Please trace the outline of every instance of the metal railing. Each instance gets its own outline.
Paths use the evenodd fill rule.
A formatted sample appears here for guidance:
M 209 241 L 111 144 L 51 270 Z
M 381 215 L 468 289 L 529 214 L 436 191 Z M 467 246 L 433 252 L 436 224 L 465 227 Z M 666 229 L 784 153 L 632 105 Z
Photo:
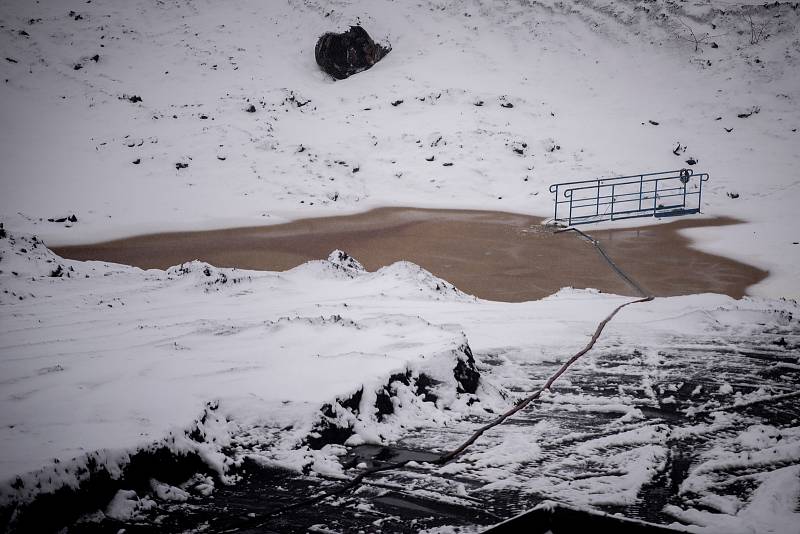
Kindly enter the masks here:
M 555 194 L 554 215 L 555 221 L 565 221 L 569 226 L 602 221 L 651 216 L 660 217 L 682 215 L 700 212 L 702 193 L 702 184 L 709 179 L 708 173 L 694 173 L 690 168 L 671 171 L 552 184 L 548 190 Z

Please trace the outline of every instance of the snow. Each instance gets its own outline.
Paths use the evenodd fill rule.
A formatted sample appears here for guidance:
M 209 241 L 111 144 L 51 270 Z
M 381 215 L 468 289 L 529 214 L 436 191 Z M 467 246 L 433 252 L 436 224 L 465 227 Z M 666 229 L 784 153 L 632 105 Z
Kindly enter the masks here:
M 666 513 L 700 531 L 788 532 L 798 523 L 800 432 L 796 424 L 752 423 L 733 409 L 796 395 L 788 381 L 754 388 L 739 375 L 691 390 L 698 403 L 684 403 L 666 351 L 707 346 L 737 354 L 743 341 L 781 334 L 796 342 L 800 269 L 797 229 L 800 50 L 795 31 L 800 13 L 787 6 L 751 8 L 757 22 L 769 26 L 769 37 L 750 45 L 740 9 L 727 2 L 521 2 L 261 1 L 241 0 L 233 4 L 94 0 L 72 13 L 58 1 L 0 3 L 0 41 L 7 59 L 0 63 L 0 219 L 9 235 L 0 239 L 0 506 L 82 483 L 93 465 L 119 478 L 135 453 L 163 448 L 199 457 L 209 468 L 178 487 L 152 478 L 149 494 L 119 490 L 102 513 L 120 521 L 136 520 L 159 500 L 179 503 L 234 480 L 230 470 L 245 459 L 314 476 L 347 477 L 339 459 L 350 445 L 395 442 L 414 428 L 451 429 L 453 438 L 466 436 L 464 421 L 507 409 L 519 393 L 535 387 L 528 372 L 560 363 L 585 345 L 600 320 L 629 298 L 567 287 L 540 301 L 515 304 L 477 300 L 414 264 L 401 261 L 371 273 L 341 250 L 283 273 L 222 269 L 195 260 L 163 271 L 59 258 L 44 245 L 84 243 L 144 233 L 274 224 L 304 217 L 353 213 L 380 206 L 494 209 L 550 216 L 550 182 L 681 167 L 690 155 L 712 176 L 704 195 L 703 217 L 736 216 L 740 224 L 684 230 L 697 247 L 769 269 L 771 275 L 742 300 L 709 294 L 660 299 L 626 308 L 606 327 L 598 352 L 636 346 L 631 362 L 653 370 L 633 387 L 621 382 L 610 396 L 570 390 L 576 377 L 566 374 L 538 405 L 608 419 L 606 434 L 593 434 L 549 420 L 487 432 L 482 445 L 442 468 L 415 461 L 413 476 L 459 475 L 456 497 L 505 489 L 558 497 L 561 502 L 588 507 L 636 505 L 639 493 L 669 462 L 670 440 L 706 437 L 713 443 L 698 455 Z M 394 48 L 375 68 L 336 83 L 317 70 L 312 51 L 316 36 L 358 20 Z M 476 393 L 465 392 L 453 372 L 475 354 L 481 379 Z M 646 418 L 644 410 L 666 406 L 691 422 L 675 428 Z M 312 448 L 309 440 L 323 436 L 326 424 L 350 430 L 345 443 Z M 718 43 L 695 51 L 681 20 Z M 426 402 L 406 380 L 433 379 L 434 402 Z M 745 496 L 726 492 L 732 476 L 755 488 Z M 788 348 L 776 370 L 795 372 L 800 363 Z M 572 456 L 553 460 L 544 449 L 551 444 L 571 447 Z M 389 392 L 393 414 L 378 412 L 378 396 Z M 688 149 L 679 159 L 671 153 L 677 141 Z M 596 475 L 571 480 L 563 474 L 588 471 Z M 607 371 L 589 357 L 586 370 Z M 49 222 L 75 214 L 78 221 Z
M 119 490 L 108 505 L 104 513 L 109 517 L 121 521 L 136 519 L 140 512 L 146 511 L 155 506 L 155 502 L 146 498 L 140 499 L 134 490 Z
M 687 230 L 698 247 L 768 269 L 772 275 L 751 291 L 764 296 L 797 296 L 800 259 L 795 213 L 800 117 L 799 51 L 794 30 L 800 15 L 788 5 L 751 8 L 756 23 L 767 25 L 769 37 L 750 45 L 748 24 L 731 2 L 573 2 L 403 3 L 383 1 L 269 3 L 245 0 L 229 5 L 204 0 L 194 3 L 101 0 L 82 5 L 73 15 L 59 2 L 10 0 L 0 5 L 0 42 L 11 60 L 0 63 L 0 122 L 12 126 L 0 132 L 3 194 L 0 200 L 0 218 L 11 229 L 40 235 L 49 244 L 74 244 L 144 233 L 278 223 L 303 217 L 351 213 L 386 205 L 493 209 L 550 216 L 552 200 L 546 186 L 559 181 L 679 168 L 689 156 L 699 160 L 696 168 L 712 174 L 704 195 L 704 216 L 733 216 L 744 224 Z M 316 38 L 325 31 L 344 28 L 358 19 L 376 39 L 390 41 L 394 50 L 372 69 L 336 83 L 317 68 L 312 54 Z M 683 22 L 708 39 L 696 52 Z M 75 213 L 78 223 L 46 221 Z M 689 148 L 677 158 L 672 152 L 677 142 Z M 746 118 L 736 116 L 756 107 L 761 111 Z M 141 96 L 134 104 L 124 97 Z
M 312 262 L 287 273 L 262 273 L 222 269 L 195 262 L 165 271 L 144 271 L 128 267 L 64 261 L 27 239 L 11 237 L 0 241 L 3 265 L 15 270 L 0 273 L 6 293 L 2 295 L 4 334 L 1 348 L 4 404 L 0 478 L 4 480 L 40 467 L 53 458 L 64 460 L 97 450 L 131 449 L 159 440 L 193 422 L 211 402 L 241 412 L 238 419 L 257 418 L 258 424 L 273 427 L 297 426 L 297 434 L 308 433 L 313 416 L 322 404 L 405 370 L 423 371 L 435 380 L 454 382 L 452 368 L 464 357 L 465 336 L 458 328 L 431 324 L 414 314 L 384 311 L 374 316 L 347 305 L 346 300 L 374 299 L 379 287 L 384 301 L 400 291 L 418 301 L 437 297 L 455 302 L 472 300 L 440 280 L 439 291 L 430 286 L 433 276 L 410 264 L 398 264 L 367 274 L 355 261 L 343 262 L 338 251 L 326 262 Z M 439 394 L 443 406 L 455 402 L 455 394 L 442 385 Z M 357 429 L 365 440 L 381 440 L 370 428 Z M 50 277 L 54 262 L 64 265 L 65 277 Z M 338 313 L 331 313 L 319 304 L 333 301 Z
M 11 234 L 0 240 L 1 265 L 0 319 L 5 329 L 0 348 L 3 404 L 0 428 L 2 501 L 24 501 L 64 485 L 75 487 L 82 481 L 81 468 L 91 462 L 119 477 L 134 452 L 164 445 L 177 454 L 196 453 L 223 483 L 232 482 L 229 469 L 246 457 L 263 464 L 330 477 L 346 476 L 338 459 L 346 448 L 332 443 L 314 451 L 305 440 L 322 435 L 325 420 L 352 432 L 346 444 L 394 442 L 415 426 L 451 427 L 463 417 L 507 409 L 514 397 L 511 389 L 536 387 L 522 369 L 561 362 L 584 345 L 599 321 L 628 298 L 587 290 L 565 289 L 541 301 L 514 303 L 483 301 L 467 295 L 415 265 L 403 261 L 372 273 L 341 251 L 283 273 L 221 269 L 196 261 L 162 271 L 61 259 L 30 236 Z M 567 373 L 557 389 L 542 396 L 541 407 L 554 406 L 563 414 L 588 412 L 609 417 L 609 435 L 566 434 L 546 420 L 531 426 L 499 428 L 486 435 L 484 445 L 437 472 L 481 477 L 484 492 L 510 488 L 558 496 L 568 503 L 593 506 L 634 504 L 639 491 L 665 465 L 667 439 L 714 433 L 741 419 L 718 413 L 728 406 L 741 405 L 794 394 L 767 384 L 740 396 L 710 392 L 709 399 L 685 411 L 710 414 L 712 422 L 674 430 L 643 419 L 642 407 L 675 395 L 681 384 L 659 376 L 663 339 L 726 340 L 755 339 L 765 331 L 790 340 L 799 310 L 794 301 L 748 298 L 738 301 L 722 295 L 693 295 L 659 299 L 622 310 L 603 334 L 602 347 L 639 346 L 633 361 L 657 370 L 647 378 L 651 397 L 639 397 L 621 383 L 612 395 L 602 397 L 570 392 L 572 376 Z M 729 433 L 693 467 L 681 489 L 714 499 L 715 476 L 721 469 L 761 469 L 800 462 L 798 427 L 779 428 L 763 424 L 733 435 Z M 540 461 L 542 444 L 559 442 L 575 451 L 547 469 L 570 472 L 600 459 L 615 474 L 574 480 L 548 475 L 531 480 L 525 467 Z M 459 394 L 453 368 L 467 357 L 468 346 L 476 354 L 483 376 L 475 395 Z M 408 372 L 413 378 L 423 373 L 437 381 L 435 403 L 427 402 L 391 376 Z M 375 409 L 378 393 L 389 387 L 394 413 L 381 418 Z M 203 475 L 180 491 L 213 492 L 214 478 Z M 153 493 L 180 500 L 183 494 L 153 481 Z M 128 513 L 132 500 L 122 495 L 111 513 Z M 345 400 L 360 391 L 357 412 L 345 407 Z M 486 357 L 505 362 L 487 375 Z M 589 370 L 606 370 L 591 358 L 582 363 Z M 321 416 L 330 405 L 329 420 Z
M 685 510 L 673 505 L 667 505 L 666 510 L 677 518 L 706 528 L 692 528 L 696 532 L 719 532 L 742 533 L 767 532 L 775 533 L 796 532 L 800 513 L 796 512 L 798 498 L 800 498 L 800 466 L 793 465 L 776 469 L 760 477 L 761 482 L 748 503 L 740 508 L 736 505 L 722 504 L 726 509 L 716 513 L 710 511 L 694 509 Z

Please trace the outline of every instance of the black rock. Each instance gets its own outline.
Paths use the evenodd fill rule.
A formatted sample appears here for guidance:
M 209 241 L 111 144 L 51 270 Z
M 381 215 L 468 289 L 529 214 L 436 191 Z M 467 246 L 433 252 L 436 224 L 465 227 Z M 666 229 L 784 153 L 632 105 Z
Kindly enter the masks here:
M 384 57 L 392 48 L 378 45 L 361 26 L 351 26 L 349 30 L 343 33 L 337 33 L 329 32 L 322 35 L 317 42 L 315 49 L 315 56 L 317 64 L 328 74 L 337 79 L 344 79 L 357 73 L 368 69 Z
M 403 100 L 396 100 L 392 102 L 391 101 L 391 105 L 395 107 L 403 103 Z
M 694 158 L 690 157 L 690 158 L 686 160 L 686 163 L 691 166 L 691 165 L 695 165 L 697 162 L 698 161 Z
M 188 168 L 189 164 L 187 163 L 186 163 L 179 162 L 175 164 L 176 169 L 178 170 Z
M 251 113 L 255 113 L 256 111 L 255 105 L 251 104 L 245 109 L 246 112 Z
M 756 106 L 752 108 L 751 109 L 751 110 L 747 112 L 738 114 L 737 115 L 738 118 L 747 118 L 751 116 L 760 112 L 760 107 Z
M 73 214 L 67 217 L 55 218 L 48 218 L 48 221 L 51 222 L 61 223 L 66 222 L 70 222 L 74 223 L 78 221 L 77 217 Z
M 728 192 L 727 195 L 729 198 L 734 199 L 739 198 L 739 194 L 734 192 Z
M 512 103 L 506 102 L 505 103 L 501 103 L 501 107 L 506 108 L 512 108 L 514 107 Z

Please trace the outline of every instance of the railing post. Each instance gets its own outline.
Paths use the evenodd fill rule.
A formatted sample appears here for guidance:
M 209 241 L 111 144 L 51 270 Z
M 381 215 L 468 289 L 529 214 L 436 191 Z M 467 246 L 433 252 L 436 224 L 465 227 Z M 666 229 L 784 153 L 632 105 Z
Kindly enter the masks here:
M 568 226 L 571 226 L 572 212 L 573 202 L 573 198 L 572 194 L 570 194 L 569 211 Z
M 559 184 L 555 184 L 555 196 L 554 217 L 554 222 L 558 220 L 557 214 L 558 210 L 558 205 L 559 201 L 558 196 L 558 192 Z
M 699 214 L 701 208 L 702 194 L 702 190 L 703 176 L 702 174 L 698 176 L 699 181 L 698 204 L 698 212 Z
M 612 197 L 611 202 L 611 219 L 613 222 L 614 218 L 614 212 L 615 192 L 615 184 L 612 184 L 611 197 Z
M 643 185 L 643 175 L 640 175 L 640 181 L 639 196 L 639 200 L 638 204 L 639 204 L 638 210 L 641 211 L 642 209 L 642 205 Z
M 601 180 L 598 180 L 597 183 L 596 205 L 596 216 L 599 216 L 599 206 L 600 188 Z
M 654 190 L 653 211 L 653 216 L 657 215 L 656 214 L 657 206 L 657 196 L 658 186 L 659 180 L 657 179 L 656 178 Z
M 683 183 L 683 203 L 682 207 L 685 211 L 686 207 L 686 202 L 687 188 L 688 180 L 687 183 Z

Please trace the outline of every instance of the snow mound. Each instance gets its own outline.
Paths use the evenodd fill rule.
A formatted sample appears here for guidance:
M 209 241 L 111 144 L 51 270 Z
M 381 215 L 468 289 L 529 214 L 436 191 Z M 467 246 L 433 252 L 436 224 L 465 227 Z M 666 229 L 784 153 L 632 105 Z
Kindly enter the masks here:
M 416 315 L 417 306 L 364 312 L 364 304 L 348 306 L 344 301 L 355 290 L 371 303 L 390 280 L 399 281 L 390 291 L 398 297 L 427 300 L 440 286 L 459 296 L 464 294 L 420 268 L 404 262 L 372 274 L 344 252 L 334 251 L 329 260 L 312 262 L 284 274 L 220 268 L 196 260 L 162 271 L 62 260 L 32 236 L 1 238 L 3 289 L 14 283 L 14 293 L 5 293 L 0 318 L 7 330 L 0 345 L 0 371 L 5 408 L 0 415 L 0 506 L 22 506 L 46 494 L 58 493 L 61 501 L 78 503 L 90 493 L 108 499 L 111 517 L 133 517 L 147 505 L 147 494 L 213 491 L 213 481 L 230 482 L 230 469 L 247 457 L 286 468 L 326 474 L 338 473 L 342 444 L 383 443 L 401 436 L 404 428 L 434 421 L 444 422 L 468 412 L 479 399 L 498 393 L 484 388 L 466 336 L 458 326 L 435 324 Z M 320 294 L 332 301 L 327 314 L 320 309 Z M 64 276 L 54 278 L 48 271 L 60 265 Z M 152 478 L 181 490 L 171 491 L 151 482 Z M 16 300 L 15 293 L 36 294 L 37 298 Z M 204 478 L 189 484 L 194 474 Z
M 424 294 L 434 300 L 472 301 L 476 298 L 466 294 L 450 283 L 434 275 L 416 264 L 406 261 L 399 261 L 380 269 L 369 276 L 386 288 L 386 293 L 393 296 L 406 295 L 411 291 Z
M 47 248 L 42 241 L 35 236 L 29 235 L 20 235 L 4 232 L 5 236 L 0 239 L 0 277 L 2 277 L 4 286 L 14 278 L 19 277 L 27 278 L 50 277 L 56 278 L 61 277 L 72 277 L 77 275 L 73 263 L 60 257 Z
M 366 272 L 366 270 L 361 263 L 354 258 L 350 256 L 345 252 L 337 249 L 332 252 L 328 257 L 328 262 L 343 269 L 343 270 L 347 271 Z
M 215 290 L 218 291 L 222 288 L 232 286 L 247 281 L 251 281 L 252 277 L 240 270 L 233 268 L 218 268 L 205 262 L 196 260 L 171 267 L 166 270 L 166 277 L 170 280 L 181 279 L 186 280 L 190 280 L 196 285 L 202 287 L 207 291 Z

